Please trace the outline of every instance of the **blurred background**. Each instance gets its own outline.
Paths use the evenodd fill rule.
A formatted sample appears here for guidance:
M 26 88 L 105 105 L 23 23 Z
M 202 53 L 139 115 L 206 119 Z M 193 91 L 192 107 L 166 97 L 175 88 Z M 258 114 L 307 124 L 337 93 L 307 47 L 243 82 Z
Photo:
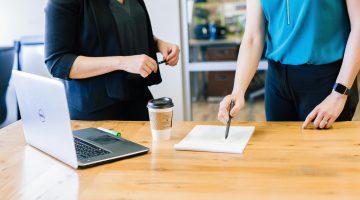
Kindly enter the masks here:
M 160 69 L 163 75 L 163 83 L 157 86 L 150 87 L 155 98 L 165 96 L 173 98 L 175 105 L 175 120 L 215 121 L 217 117 L 218 105 L 221 99 L 232 91 L 236 65 L 236 61 L 244 30 L 246 19 L 246 0 L 145 0 L 153 24 L 154 34 L 160 38 L 178 44 L 182 51 L 182 61 L 174 68 L 164 67 Z M 25 71 L 44 76 L 51 77 L 45 66 L 43 56 L 44 14 L 44 10 L 47 0 L 0 0 L 0 67 L 10 66 L 15 69 Z M 247 105 L 235 120 L 240 121 L 265 121 L 264 102 L 264 82 L 266 75 L 267 61 L 261 60 L 258 70 L 246 94 Z M 0 127 L 13 122 L 19 118 L 16 99 L 11 81 L 6 96 L 6 105 L 8 110 L 7 119 Z M 360 109 L 358 108 L 354 120 L 360 120 Z

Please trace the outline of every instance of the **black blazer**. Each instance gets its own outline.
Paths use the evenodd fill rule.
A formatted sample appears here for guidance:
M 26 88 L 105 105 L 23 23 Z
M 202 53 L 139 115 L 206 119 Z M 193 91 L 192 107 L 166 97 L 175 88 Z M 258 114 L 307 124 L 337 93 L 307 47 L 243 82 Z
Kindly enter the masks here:
M 78 55 L 94 57 L 123 55 L 119 47 L 119 36 L 117 31 L 116 23 L 109 7 L 109 0 L 49 0 L 45 10 L 46 16 L 45 45 L 45 61 L 51 74 L 55 77 L 63 79 L 67 90 L 67 96 L 69 105 L 82 112 L 90 112 L 98 110 L 119 101 L 128 101 L 139 97 L 135 95 L 137 88 L 144 88 L 151 85 L 161 83 L 161 78 L 160 73 L 152 74 L 147 78 L 139 78 L 128 80 L 129 73 L 122 71 L 118 71 L 95 77 L 86 79 L 72 80 L 69 77 L 71 67 Z M 153 36 L 150 19 L 143 0 L 138 0 L 146 12 L 147 20 L 143 22 L 148 24 L 150 56 L 157 61 L 156 55 L 157 49 Z

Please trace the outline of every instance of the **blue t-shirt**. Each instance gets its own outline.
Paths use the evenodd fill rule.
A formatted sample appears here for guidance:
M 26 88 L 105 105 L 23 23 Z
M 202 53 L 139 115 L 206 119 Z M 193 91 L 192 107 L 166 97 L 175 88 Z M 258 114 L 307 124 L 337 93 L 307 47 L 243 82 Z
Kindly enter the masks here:
M 310 64 L 319 65 L 333 62 L 343 58 L 346 45 L 350 31 L 350 23 L 345 0 L 261 0 L 263 10 L 266 20 L 266 29 L 268 38 L 266 54 L 266 58 L 286 64 L 293 65 Z

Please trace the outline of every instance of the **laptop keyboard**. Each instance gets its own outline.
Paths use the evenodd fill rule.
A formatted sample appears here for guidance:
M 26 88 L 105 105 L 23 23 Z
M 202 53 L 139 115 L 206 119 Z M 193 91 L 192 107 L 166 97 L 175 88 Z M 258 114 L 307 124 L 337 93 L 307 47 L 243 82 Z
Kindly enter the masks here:
M 95 146 L 85 141 L 81 140 L 77 138 L 74 138 L 75 145 L 77 157 L 80 161 L 81 160 L 85 159 L 102 155 L 109 154 L 110 152 Z

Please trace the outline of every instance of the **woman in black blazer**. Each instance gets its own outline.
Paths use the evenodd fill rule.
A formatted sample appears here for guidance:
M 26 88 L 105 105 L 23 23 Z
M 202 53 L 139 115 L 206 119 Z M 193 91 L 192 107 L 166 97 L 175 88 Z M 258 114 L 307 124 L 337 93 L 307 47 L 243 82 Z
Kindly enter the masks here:
M 149 17 L 143 0 L 49 0 L 46 8 L 45 61 L 52 76 L 63 79 L 66 88 L 71 118 L 81 120 L 148 120 L 146 103 L 153 98 L 147 86 L 161 83 L 160 72 L 158 68 L 156 53 L 160 52 L 168 65 L 175 66 L 179 59 L 179 47 L 156 38 L 153 34 Z

